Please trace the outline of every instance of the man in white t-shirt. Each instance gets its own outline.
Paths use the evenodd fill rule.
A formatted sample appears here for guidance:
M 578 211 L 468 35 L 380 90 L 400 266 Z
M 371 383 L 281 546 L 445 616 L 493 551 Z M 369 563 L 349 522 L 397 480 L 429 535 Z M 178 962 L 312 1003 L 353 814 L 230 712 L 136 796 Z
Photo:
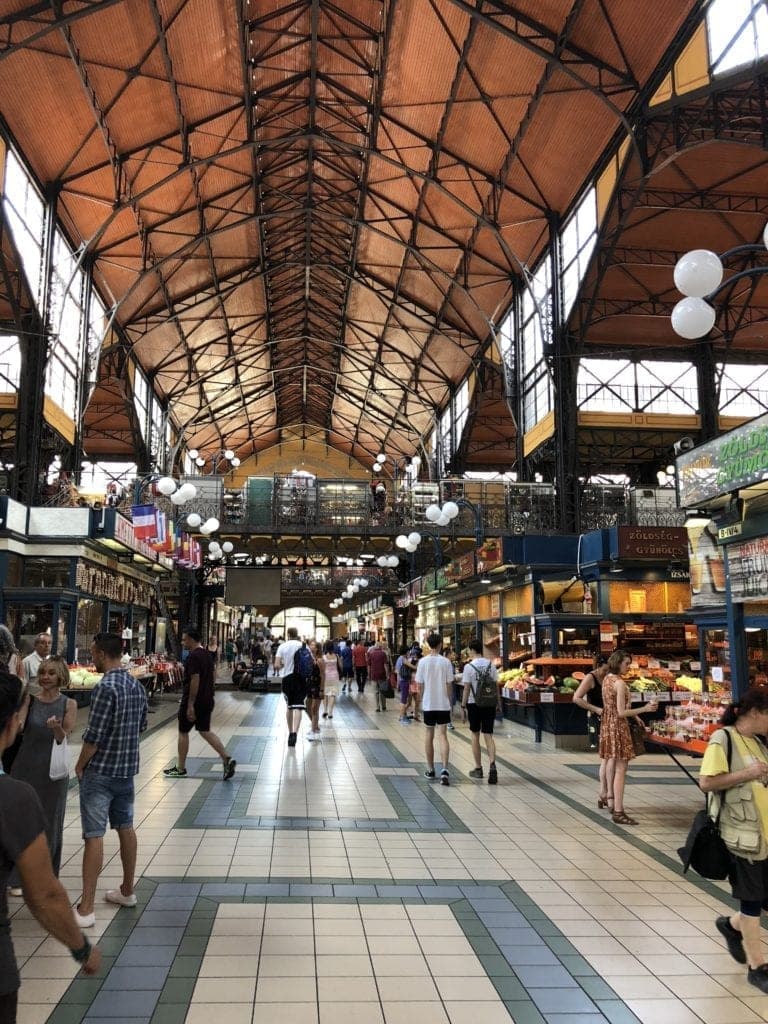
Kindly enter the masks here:
M 275 671 L 279 671 L 283 693 L 287 706 L 286 717 L 289 734 L 287 746 L 296 747 L 297 736 L 308 691 L 306 684 L 296 670 L 295 663 L 296 654 L 302 648 L 302 643 L 298 638 L 298 630 L 291 626 L 287 631 L 287 639 L 278 646 L 274 661 Z
M 419 660 L 414 681 L 420 686 L 424 726 L 426 726 L 425 751 L 428 768 L 424 775 L 429 779 L 435 779 L 436 775 L 434 767 L 434 733 L 438 730 L 441 756 L 443 765 L 440 777 L 441 784 L 446 786 L 450 783 L 448 767 L 449 749 L 447 727 L 450 720 L 451 698 L 454 674 L 453 664 L 440 654 L 442 639 L 438 633 L 432 633 L 427 638 L 429 653 Z
M 474 699 L 480 673 L 489 670 L 493 681 L 499 683 L 496 668 L 489 659 L 483 656 L 483 645 L 479 639 L 472 639 L 467 646 L 471 659 L 464 667 L 462 679 L 464 686 L 461 706 L 467 710 L 472 743 L 472 751 L 476 767 L 468 773 L 471 778 L 483 779 L 483 772 L 481 761 L 480 735 L 482 731 L 490 762 L 488 777 L 488 784 L 497 784 L 496 754 L 495 741 L 493 735 L 497 707 L 478 707 Z
M 52 637 L 47 633 L 40 633 L 36 638 L 33 652 L 23 659 L 24 678 L 30 693 L 34 695 L 40 692 L 40 688 L 36 681 L 40 665 L 44 659 L 50 655 L 52 644 Z

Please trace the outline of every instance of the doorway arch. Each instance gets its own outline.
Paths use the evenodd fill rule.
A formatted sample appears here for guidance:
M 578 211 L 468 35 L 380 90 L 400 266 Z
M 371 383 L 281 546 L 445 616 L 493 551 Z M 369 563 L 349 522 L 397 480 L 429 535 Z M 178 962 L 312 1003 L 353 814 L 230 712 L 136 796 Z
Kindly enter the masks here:
M 329 617 L 318 609 L 302 606 L 294 606 L 280 611 L 271 618 L 269 625 L 272 634 L 285 637 L 288 628 L 293 627 L 297 629 L 299 636 L 304 639 L 315 639 L 322 644 L 331 637 L 331 625 Z

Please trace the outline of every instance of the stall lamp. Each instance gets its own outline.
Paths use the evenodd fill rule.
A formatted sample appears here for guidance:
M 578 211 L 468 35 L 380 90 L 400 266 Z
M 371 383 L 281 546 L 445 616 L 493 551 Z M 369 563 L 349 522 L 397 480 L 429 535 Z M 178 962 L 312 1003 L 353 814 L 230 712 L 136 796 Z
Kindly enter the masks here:
M 749 626 L 745 626 L 743 631 L 750 633 L 759 632 L 761 631 L 761 627 Z
M 621 573 L 623 570 L 621 566 L 615 558 L 611 560 L 611 565 L 609 571 L 611 573 Z
M 485 575 L 483 575 L 480 580 L 481 585 L 482 584 L 490 584 L 492 581 L 489 576 Z

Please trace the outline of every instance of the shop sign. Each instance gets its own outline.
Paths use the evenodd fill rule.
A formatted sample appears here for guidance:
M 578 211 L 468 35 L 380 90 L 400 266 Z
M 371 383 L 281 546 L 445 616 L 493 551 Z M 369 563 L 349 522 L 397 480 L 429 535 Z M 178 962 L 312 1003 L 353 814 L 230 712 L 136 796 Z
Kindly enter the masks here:
M 491 538 L 485 540 L 483 544 L 477 548 L 477 573 L 487 572 L 502 564 L 502 542 L 501 538 Z
M 445 589 L 448 581 L 445 567 L 440 567 L 436 569 L 434 576 L 436 589 L 441 590 Z
M 676 460 L 680 507 L 695 507 L 701 503 L 768 479 L 768 413 L 751 421 L 719 438 L 708 442 L 678 456 Z
M 491 618 L 496 619 L 500 617 L 500 594 L 497 591 L 489 596 L 489 609 Z
M 658 559 L 685 558 L 688 547 L 688 537 L 684 527 L 648 527 L 618 526 L 618 554 L 620 558 L 635 559 Z
M 476 573 L 475 564 L 475 552 L 473 551 L 453 559 L 449 567 L 451 580 L 456 581 L 473 577 Z
M 156 551 L 146 542 L 135 537 L 133 524 L 119 514 L 114 514 L 114 539 L 120 543 L 151 561 L 157 561 L 158 555 Z
M 728 551 L 728 561 L 733 602 L 745 603 L 768 600 L 768 537 L 761 537 L 729 546 Z

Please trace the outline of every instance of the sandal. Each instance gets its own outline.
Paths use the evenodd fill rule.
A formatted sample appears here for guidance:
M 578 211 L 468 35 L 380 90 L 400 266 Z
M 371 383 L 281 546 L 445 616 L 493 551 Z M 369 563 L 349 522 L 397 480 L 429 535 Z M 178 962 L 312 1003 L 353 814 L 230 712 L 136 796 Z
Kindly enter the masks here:
M 637 825 L 638 821 L 627 815 L 625 811 L 614 811 L 612 814 L 613 823 L 625 825 Z
M 599 796 L 597 801 L 597 805 L 598 809 L 602 809 L 607 808 L 610 801 L 611 803 L 611 798 Z

